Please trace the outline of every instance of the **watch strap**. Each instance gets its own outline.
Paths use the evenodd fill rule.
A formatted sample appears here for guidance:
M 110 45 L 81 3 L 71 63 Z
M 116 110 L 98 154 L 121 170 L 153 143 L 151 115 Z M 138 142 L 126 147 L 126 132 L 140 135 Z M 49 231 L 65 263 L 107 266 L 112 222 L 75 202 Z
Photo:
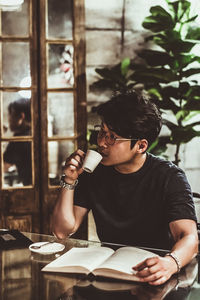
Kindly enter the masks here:
M 175 262 L 177 266 L 177 272 L 175 273 L 179 273 L 181 269 L 181 264 L 179 259 L 176 255 L 175 253 L 169 252 L 171 253 L 167 253 L 166 256 L 170 256 L 172 259 L 173 257 L 173 259 Z
M 70 190 L 74 190 L 75 188 L 78 183 L 78 179 L 75 180 L 74 184 L 70 184 L 66 183 L 64 179 L 65 177 L 65 175 L 62 175 L 61 178 L 60 182 L 60 186 L 66 189 Z

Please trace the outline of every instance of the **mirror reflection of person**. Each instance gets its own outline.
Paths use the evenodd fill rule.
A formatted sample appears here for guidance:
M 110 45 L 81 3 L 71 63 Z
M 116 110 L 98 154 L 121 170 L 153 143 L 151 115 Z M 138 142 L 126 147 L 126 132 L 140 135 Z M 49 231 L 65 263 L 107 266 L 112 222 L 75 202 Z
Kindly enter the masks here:
M 24 186 L 32 184 L 32 175 L 31 152 L 31 143 L 22 141 L 13 141 L 8 144 L 3 155 L 4 163 L 4 172 L 9 172 L 9 170 L 12 166 L 16 166 L 16 169 L 18 174 L 18 178 L 19 182 L 22 182 Z M 15 137 L 20 136 L 30 136 L 31 132 L 31 116 L 30 99 L 22 98 L 14 101 L 9 104 L 8 109 L 8 117 L 9 127 Z
M 80 148 L 67 158 L 64 170 L 64 175 L 61 179 L 61 190 L 53 214 L 53 231 L 58 238 L 65 238 L 76 232 L 88 212 L 92 210 L 100 242 L 166 249 L 168 253 L 163 257 L 157 256 L 147 259 L 134 267 L 130 260 L 130 265 L 136 273 L 140 282 L 147 282 L 152 285 L 159 285 L 164 283 L 174 274 L 179 272 L 181 268 L 188 264 L 198 252 L 197 220 L 190 186 L 183 170 L 178 167 L 171 162 L 147 152 L 148 147 L 156 140 L 162 125 L 161 115 L 157 107 L 143 95 L 134 91 L 127 93 L 122 93 L 112 97 L 109 101 L 100 105 L 97 111 L 102 120 L 101 124 L 96 125 L 98 150 L 104 157 L 93 173 L 85 173 L 82 167 L 85 154 Z

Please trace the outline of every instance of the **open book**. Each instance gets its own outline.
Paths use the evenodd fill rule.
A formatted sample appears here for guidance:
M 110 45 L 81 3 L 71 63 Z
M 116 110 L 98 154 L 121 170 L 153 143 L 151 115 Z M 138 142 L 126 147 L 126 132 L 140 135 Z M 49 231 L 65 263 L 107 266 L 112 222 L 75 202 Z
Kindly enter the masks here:
M 133 247 L 122 247 L 115 251 L 107 247 L 92 247 L 90 248 L 73 248 L 67 252 L 44 267 L 42 271 L 52 272 L 73 273 L 80 273 L 88 275 L 91 273 L 95 276 L 100 276 L 133 281 L 138 281 L 138 277 L 135 275 L 135 271 L 131 268 L 141 262 L 147 258 L 157 256 L 153 253 L 139 248 Z

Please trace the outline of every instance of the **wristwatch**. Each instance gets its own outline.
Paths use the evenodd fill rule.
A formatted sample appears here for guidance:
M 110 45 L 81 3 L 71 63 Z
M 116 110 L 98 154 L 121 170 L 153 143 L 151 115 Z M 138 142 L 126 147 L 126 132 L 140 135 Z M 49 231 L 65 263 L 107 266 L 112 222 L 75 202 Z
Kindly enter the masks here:
M 172 259 L 173 257 L 173 259 L 175 262 L 177 266 L 177 272 L 175 273 L 179 273 L 181 269 L 181 264 L 179 259 L 176 255 L 176 254 L 171 252 L 169 253 L 168 253 L 164 256 L 170 256 Z
M 66 183 L 64 179 L 66 175 L 62 175 L 61 178 L 60 182 L 60 186 L 66 189 L 70 190 L 74 190 L 76 186 L 78 183 L 78 179 L 73 183 L 75 184 L 70 184 Z

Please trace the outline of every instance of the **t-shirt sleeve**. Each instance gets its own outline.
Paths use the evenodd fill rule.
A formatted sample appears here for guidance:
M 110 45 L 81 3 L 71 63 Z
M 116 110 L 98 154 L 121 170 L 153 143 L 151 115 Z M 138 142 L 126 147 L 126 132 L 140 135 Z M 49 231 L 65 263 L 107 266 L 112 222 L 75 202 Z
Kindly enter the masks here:
M 169 222 L 181 219 L 190 219 L 196 221 L 197 221 L 194 204 L 192 194 L 191 188 L 186 177 L 185 173 L 181 170 L 179 168 L 179 171 L 174 172 L 171 175 L 167 185 L 167 202 L 168 210 L 167 208 L 168 213 L 167 214 L 168 222 Z
M 75 189 L 74 196 L 74 205 L 86 208 L 87 208 L 89 211 L 91 207 L 90 203 L 90 199 L 89 190 L 90 192 L 89 185 L 89 174 L 88 174 L 84 172 L 84 173 L 81 174 L 78 179 L 78 184 Z

